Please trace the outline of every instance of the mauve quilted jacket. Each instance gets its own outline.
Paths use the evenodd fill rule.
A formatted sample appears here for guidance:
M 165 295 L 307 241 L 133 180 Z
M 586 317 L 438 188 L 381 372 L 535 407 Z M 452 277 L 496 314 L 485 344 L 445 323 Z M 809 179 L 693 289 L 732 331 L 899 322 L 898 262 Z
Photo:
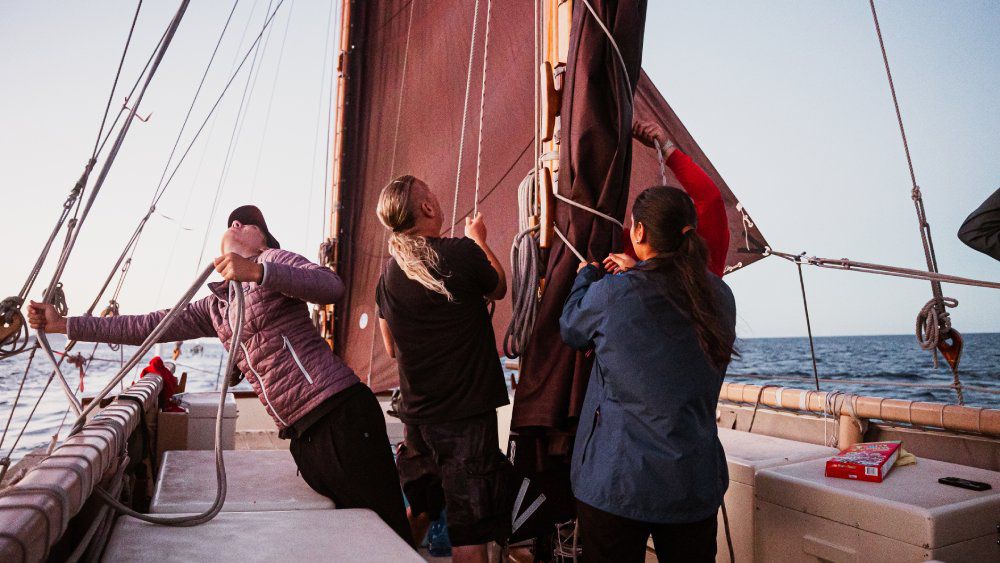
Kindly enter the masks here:
M 265 266 L 262 283 L 243 282 L 246 311 L 237 364 L 280 429 L 288 427 L 333 395 L 359 381 L 353 371 L 330 349 L 312 324 L 307 303 L 329 304 L 343 296 L 344 284 L 334 272 L 311 262 L 298 254 L 278 249 L 267 249 L 255 259 Z M 212 295 L 190 303 L 158 341 L 169 342 L 204 337 L 217 336 L 228 350 L 232 344 L 233 331 L 230 323 L 229 306 L 236 298 L 229 295 L 227 282 L 208 283 Z M 164 310 L 142 315 L 126 315 L 114 317 L 72 317 L 68 319 L 67 334 L 69 339 L 138 345 L 152 332 L 168 311 Z

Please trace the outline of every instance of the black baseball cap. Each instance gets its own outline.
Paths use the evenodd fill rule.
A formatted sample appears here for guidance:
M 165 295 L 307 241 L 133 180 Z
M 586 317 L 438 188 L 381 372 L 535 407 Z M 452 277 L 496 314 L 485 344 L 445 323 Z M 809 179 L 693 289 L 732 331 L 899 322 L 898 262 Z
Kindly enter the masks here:
M 273 248 L 280 248 L 280 244 L 270 232 L 267 226 L 263 215 L 259 208 L 253 205 L 244 205 L 233 210 L 229 216 L 227 223 L 227 228 L 232 225 L 233 221 L 237 220 L 243 224 L 254 225 L 261 229 L 265 235 L 268 247 Z

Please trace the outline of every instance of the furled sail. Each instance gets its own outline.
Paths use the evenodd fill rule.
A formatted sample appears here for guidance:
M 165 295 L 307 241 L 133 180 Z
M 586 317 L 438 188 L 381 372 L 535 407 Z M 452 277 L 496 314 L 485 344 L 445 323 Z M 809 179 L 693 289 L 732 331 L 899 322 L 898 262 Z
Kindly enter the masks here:
M 344 111 L 344 145 L 339 178 L 340 212 L 337 267 L 349 290 L 338 312 L 334 330 L 336 350 L 377 391 L 397 386 L 395 363 L 384 351 L 378 332 L 374 287 L 388 256 L 384 230 L 374 214 L 380 189 L 397 175 L 412 174 L 424 180 L 439 197 L 447 219 L 443 236 L 463 234 L 462 224 L 477 200 L 489 228 L 489 242 L 500 256 L 505 255 L 517 230 L 517 186 L 532 168 L 534 148 L 534 46 L 532 2 L 370 0 L 352 3 Z M 607 15 L 612 6 L 620 15 L 607 18 L 624 28 L 613 33 L 633 33 L 631 47 L 622 47 L 632 64 L 636 115 L 662 123 L 676 143 L 702 166 L 723 190 L 733 239 L 727 263 L 734 269 L 758 260 L 765 243 L 724 182 L 647 77 L 638 71 L 644 17 L 637 2 L 591 2 L 599 13 Z M 546 352 L 524 360 L 522 385 L 525 406 L 532 408 L 532 394 L 554 396 L 544 407 L 553 413 L 543 425 L 559 425 L 570 402 L 568 393 L 547 393 L 555 381 L 569 381 L 577 361 L 560 342 L 556 322 L 576 260 L 555 244 L 549 253 L 546 286 L 532 347 Z M 618 132 L 618 116 L 600 115 L 616 129 L 610 148 L 620 176 L 631 182 L 616 181 L 598 201 L 585 201 L 621 219 L 632 196 L 642 188 L 661 183 L 659 162 L 651 149 L 638 146 L 628 158 L 628 123 Z M 620 247 L 621 233 L 607 223 L 595 224 L 597 237 L 579 247 L 593 257 Z M 591 22 L 585 44 L 590 62 L 611 65 L 615 56 L 602 32 Z M 497 304 L 493 319 L 496 335 L 501 339 L 511 315 L 509 298 Z M 609 110 L 581 98 L 576 110 L 581 116 Z M 571 213 L 560 204 L 558 219 L 565 228 Z M 573 87 L 563 89 L 564 112 L 574 95 Z M 580 6 L 573 15 L 574 33 L 586 11 Z M 559 192 L 574 198 L 585 195 L 564 185 Z M 600 83 L 594 81 L 595 95 L 602 96 Z

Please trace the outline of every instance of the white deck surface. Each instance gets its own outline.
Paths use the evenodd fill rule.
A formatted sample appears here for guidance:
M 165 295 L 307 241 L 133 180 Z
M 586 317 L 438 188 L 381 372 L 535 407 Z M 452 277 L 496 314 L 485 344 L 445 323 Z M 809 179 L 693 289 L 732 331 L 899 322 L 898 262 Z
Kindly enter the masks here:
M 227 477 L 227 494 L 223 512 L 236 512 L 302 510 L 334 508 L 333 501 L 312 490 L 298 474 L 289 450 L 227 450 L 224 454 Z M 217 486 L 213 451 L 170 451 L 165 454 L 150 509 L 151 513 L 198 513 L 208 509 L 214 500 Z
M 127 517 L 119 518 L 102 560 L 110 562 L 126 561 L 191 562 L 311 561 L 422 562 L 422 558 L 415 552 L 371 511 L 356 509 L 254 512 L 224 512 L 205 525 L 183 528 L 158 526 Z

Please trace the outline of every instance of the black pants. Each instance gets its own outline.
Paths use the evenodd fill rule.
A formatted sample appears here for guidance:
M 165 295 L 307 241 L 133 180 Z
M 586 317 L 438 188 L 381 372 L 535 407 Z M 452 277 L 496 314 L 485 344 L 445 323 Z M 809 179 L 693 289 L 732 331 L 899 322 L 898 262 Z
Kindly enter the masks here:
M 513 468 L 498 448 L 496 412 L 490 412 L 455 421 L 405 426 L 405 440 L 399 451 L 398 466 L 402 485 L 414 514 L 427 513 L 431 519 L 436 518 L 441 509 L 446 507 L 449 536 L 453 546 L 479 545 L 492 541 L 503 541 L 510 535 L 512 499 L 509 494 L 509 485 L 513 477 Z
M 363 391 L 353 393 L 335 408 L 311 425 L 299 436 L 291 439 L 290 450 L 304 480 L 317 492 L 333 500 L 337 508 L 366 508 L 372 510 L 409 544 L 413 543 L 406 515 L 397 472 L 387 435 L 385 423 L 377 398 L 366 386 Z
M 583 559 L 587 562 L 644 562 L 647 539 L 652 535 L 658 561 L 715 562 L 716 544 L 717 521 L 715 516 L 700 522 L 680 524 L 660 524 L 637 521 L 608 513 L 577 500 L 577 511 L 580 539 L 583 545 Z

